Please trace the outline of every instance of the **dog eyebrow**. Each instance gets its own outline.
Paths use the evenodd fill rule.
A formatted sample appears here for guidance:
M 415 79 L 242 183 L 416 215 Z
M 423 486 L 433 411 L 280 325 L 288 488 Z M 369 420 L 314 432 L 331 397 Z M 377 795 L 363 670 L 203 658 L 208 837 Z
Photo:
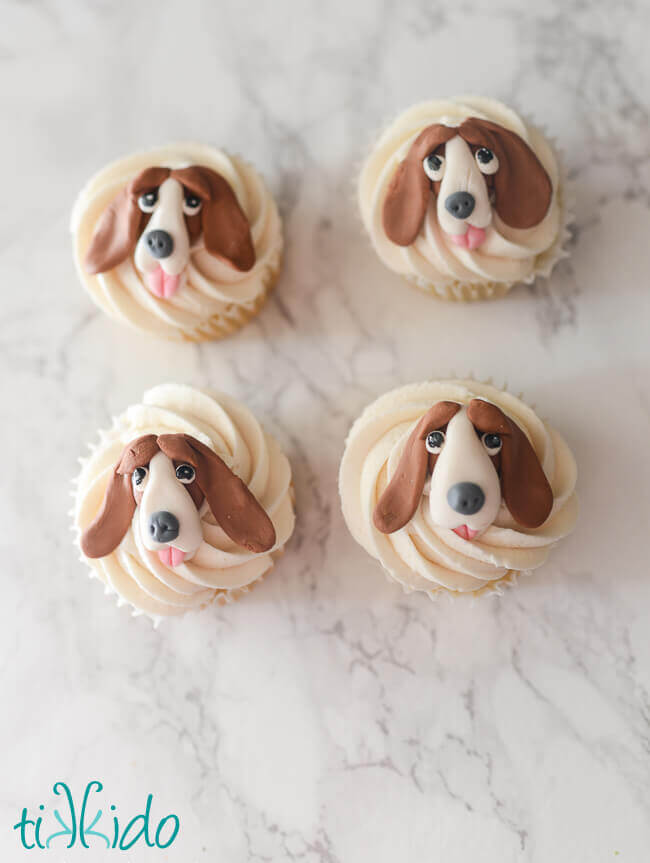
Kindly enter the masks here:
M 170 175 L 174 179 L 180 182 L 186 189 L 204 199 L 209 199 L 211 194 L 209 185 L 203 176 L 199 166 L 191 166 L 186 168 L 173 170 Z
M 510 430 L 505 416 L 501 410 L 496 406 L 488 402 L 481 399 L 472 399 L 467 408 L 467 413 L 468 417 L 477 430 L 484 432 L 497 432 L 501 434 L 508 434 Z
M 146 466 L 160 449 L 157 440 L 157 436 L 152 434 L 143 436 L 131 442 L 127 447 L 123 453 L 119 464 L 116 470 L 117 474 L 131 474 L 136 468 Z
M 171 171 L 167 168 L 157 166 L 153 166 L 145 169 L 136 176 L 130 184 L 131 192 L 135 194 L 139 194 L 160 186 L 170 175 Z
M 188 443 L 185 435 L 181 434 L 166 434 L 158 437 L 157 441 L 159 448 L 166 456 L 174 461 L 188 463 L 196 468 L 198 464 L 196 453 Z

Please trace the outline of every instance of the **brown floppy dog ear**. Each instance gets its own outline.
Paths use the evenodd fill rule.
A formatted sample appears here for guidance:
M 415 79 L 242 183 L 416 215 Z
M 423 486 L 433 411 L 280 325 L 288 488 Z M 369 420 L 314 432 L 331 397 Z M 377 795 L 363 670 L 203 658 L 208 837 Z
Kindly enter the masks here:
M 131 480 L 131 474 L 136 467 L 147 465 L 157 450 L 155 435 L 148 435 L 137 439 L 128 444 L 123 451 L 109 481 L 99 513 L 83 533 L 80 542 L 83 553 L 89 558 L 100 558 L 112 553 L 122 540 L 130 525 L 136 506 Z
M 525 528 L 536 528 L 542 525 L 550 514 L 553 504 L 553 492 L 535 452 L 525 433 L 495 405 L 478 399 L 473 399 L 470 403 L 467 411 L 470 421 L 480 431 L 500 434 L 502 441 L 502 448 L 500 454 L 500 466 L 502 493 L 507 506 L 514 519 Z
M 383 208 L 382 220 L 385 233 L 391 241 L 401 246 L 408 246 L 415 240 L 421 228 L 428 204 L 431 187 L 431 181 L 424 171 L 423 164 L 424 158 L 459 133 L 459 129 L 438 124 L 434 124 L 424 129 L 414 141 L 405 159 L 399 165 L 389 185 Z
M 518 229 L 530 228 L 540 223 L 547 213 L 552 198 L 552 186 L 550 178 L 536 155 L 524 140 L 517 134 L 494 123 L 477 118 L 471 118 L 463 122 L 459 129 L 461 136 L 469 143 L 477 147 L 487 147 L 495 153 L 499 162 L 499 168 L 493 176 L 496 211 L 506 225 Z
M 136 176 L 112 201 L 100 217 L 84 260 L 84 267 L 89 274 L 94 274 L 106 272 L 119 265 L 132 253 L 143 230 L 150 216 L 139 209 L 138 198 L 143 192 L 155 189 L 169 176 L 169 170 L 162 168 L 153 167 L 146 169 Z
M 173 171 L 171 175 L 203 200 L 203 206 L 201 212 L 203 236 L 206 250 L 212 255 L 224 259 L 240 271 L 248 271 L 255 265 L 256 257 L 248 219 L 241 208 L 233 190 L 225 178 L 213 170 L 204 166 L 193 166 Z
M 192 436 L 181 434 L 177 435 L 163 435 L 158 438 L 159 448 L 173 459 L 186 460 L 195 468 L 197 481 L 205 496 L 215 519 L 227 535 L 236 543 L 255 553 L 266 552 L 275 545 L 276 535 L 272 521 L 243 481 L 232 472 L 221 458 L 210 449 Z
M 400 461 L 393 476 L 378 502 L 373 513 L 373 523 L 380 532 L 387 534 L 397 531 L 410 521 L 419 505 L 427 475 L 427 468 L 433 466 L 437 457 L 426 450 L 425 442 L 428 434 L 445 426 L 461 408 L 459 404 L 447 401 L 441 401 L 436 404 L 422 417 L 409 437 Z

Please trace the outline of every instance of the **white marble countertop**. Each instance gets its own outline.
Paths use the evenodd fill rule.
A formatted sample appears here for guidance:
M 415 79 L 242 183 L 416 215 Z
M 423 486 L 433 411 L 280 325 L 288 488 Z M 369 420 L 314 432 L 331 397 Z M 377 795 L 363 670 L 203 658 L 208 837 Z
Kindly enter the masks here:
M 155 820 L 172 811 L 182 820 L 178 838 L 167 852 L 134 847 L 130 854 L 53 846 L 30 860 L 134 860 L 335 863 L 519 863 L 645 863 L 650 845 L 650 585 L 648 558 L 650 399 L 650 111 L 649 4 L 478 0 L 463 2 L 161 2 L 81 4 L 41 1 L 4 3 L 0 39 L 0 162 L 3 168 L 0 247 L 3 491 L 0 501 L 3 565 L 0 857 L 12 863 L 26 858 L 13 827 L 25 807 L 52 820 L 54 781 L 65 780 L 79 797 L 89 779 L 105 784 L 103 802 L 127 821 L 153 792 Z M 363 406 L 390 386 L 469 372 L 524 393 L 564 433 L 579 459 L 580 526 L 543 569 L 498 600 L 433 603 L 421 595 L 404 596 L 349 537 L 340 514 L 335 481 L 345 433 Z M 245 400 L 280 440 L 294 466 L 299 518 L 296 534 L 275 572 L 243 602 L 164 624 L 158 631 L 105 598 L 71 547 L 69 481 L 87 441 L 149 385 L 168 380 L 219 387 Z M 468 92 L 499 97 L 544 125 L 564 151 L 575 193 L 577 218 L 571 256 L 546 280 L 500 301 L 471 307 L 439 303 L 403 285 L 379 264 L 363 234 L 354 201 L 354 175 L 372 137 L 397 111 L 420 99 Z M 281 205 L 288 240 L 286 267 L 278 288 L 257 320 L 228 341 L 192 347 L 148 340 L 114 324 L 93 307 L 74 275 L 68 231 L 69 207 L 84 180 L 111 158 L 156 143 L 189 137 L 243 153 L 265 174 Z

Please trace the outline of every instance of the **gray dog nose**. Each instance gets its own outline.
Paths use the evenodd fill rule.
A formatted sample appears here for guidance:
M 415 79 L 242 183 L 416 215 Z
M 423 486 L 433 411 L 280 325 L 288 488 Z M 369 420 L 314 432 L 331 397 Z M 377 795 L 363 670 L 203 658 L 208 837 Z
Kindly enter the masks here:
M 473 211 L 475 207 L 475 199 L 473 195 L 467 192 L 457 192 L 448 196 L 445 201 L 445 207 L 451 215 L 458 219 L 466 219 Z
M 177 538 L 180 526 L 177 518 L 171 513 L 167 511 L 157 511 L 150 516 L 149 523 L 149 530 L 152 537 L 155 541 L 161 543 L 170 542 Z
M 457 512 L 464 515 L 472 515 L 479 511 L 483 506 L 485 501 L 485 496 L 483 490 L 476 484 L 469 482 L 461 482 L 452 486 L 448 491 L 447 498 L 449 505 Z
M 172 253 L 174 245 L 171 235 L 166 231 L 159 229 L 148 231 L 145 237 L 145 243 L 151 255 L 157 259 L 168 258 Z

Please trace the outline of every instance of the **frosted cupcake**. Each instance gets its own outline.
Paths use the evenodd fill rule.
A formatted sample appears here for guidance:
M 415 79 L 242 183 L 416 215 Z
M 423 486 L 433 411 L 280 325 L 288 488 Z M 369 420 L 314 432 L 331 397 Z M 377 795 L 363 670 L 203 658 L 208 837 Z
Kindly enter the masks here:
M 248 410 L 228 395 L 213 394 L 169 383 L 147 391 L 141 402 L 117 417 L 82 464 L 75 491 L 74 526 L 82 557 L 109 592 L 155 620 L 201 608 L 212 602 L 227 603 L 245 593 L 270 570 L 295 528 L 290 464 L 274 440 Z
M 573 529 L 577 515 L 575 460 L 561 436 L 520 400 L 487 384 L 460 380 L 409 385 L 385 394 L 366 408 L 349 433 L 339 477 L 343 513 L 350 532 L 359 544 L 382 564 L 389 576 L 407 591 L 421 590 L 433 597 L 442 592 L 452 595 L 498 592 L 521 572 L 530 572 L 543 564 L 553 546 Z
M 257 313 L 279 274 L 283 244 L 281 224 L 277 208 L 264 182 L 250 165 L 215 148 L 190 143 L 167 146 L 119 159 L 100 171 L 85 185 L 74 206 L 71 223 L 76 266 L 81 279 L 94 301 L 110 316 L 133 327 L 169 339 L 195 341 L 220 338 L 238 329 Z
M 362 218 L 376 252 L 387 267 L 438 298 L 463 300 L 485 299 L 504 295 L 516 282 L 531 282 L 539 275 L 547 276 L 562 253 L 569 218 L 557 155 L 542 133 L 504 105 L 493 100 L 472 97 L 454 101 L 434 101 L 417 104 L 400 115 L 381 136 L 363 166 L 359 184 L 359 201 Z

